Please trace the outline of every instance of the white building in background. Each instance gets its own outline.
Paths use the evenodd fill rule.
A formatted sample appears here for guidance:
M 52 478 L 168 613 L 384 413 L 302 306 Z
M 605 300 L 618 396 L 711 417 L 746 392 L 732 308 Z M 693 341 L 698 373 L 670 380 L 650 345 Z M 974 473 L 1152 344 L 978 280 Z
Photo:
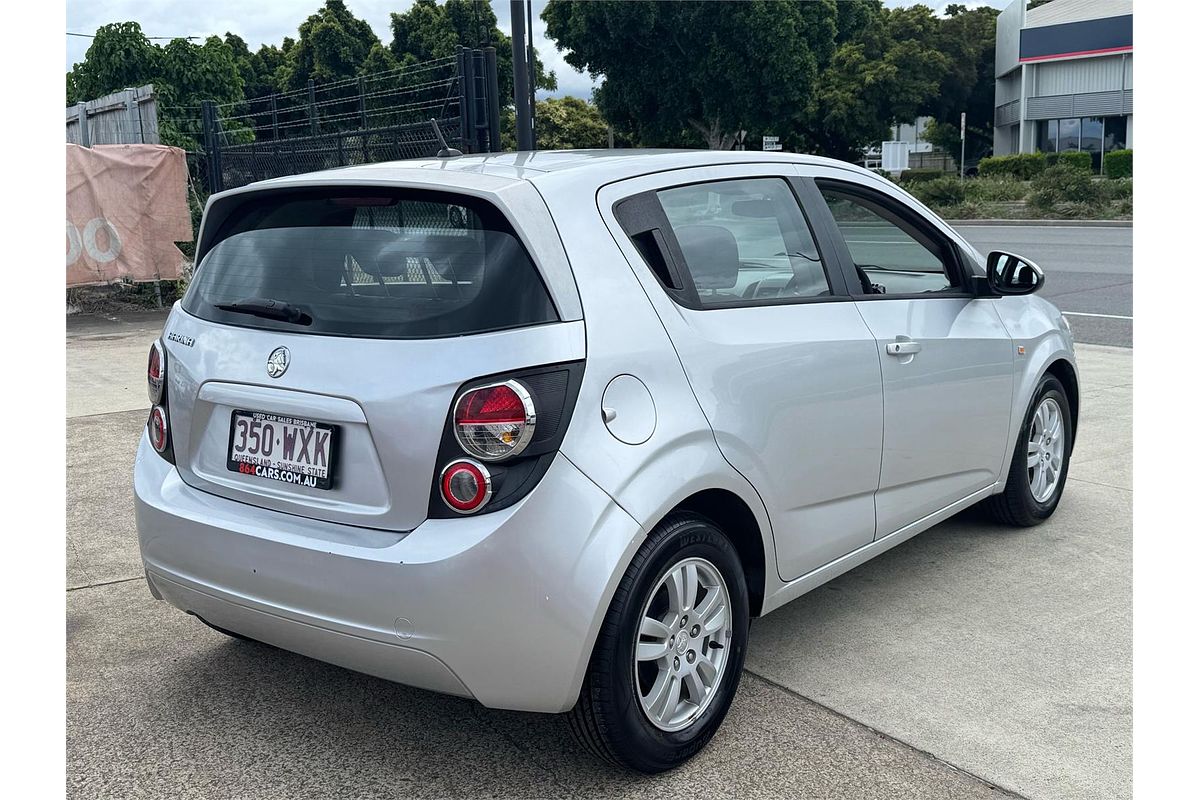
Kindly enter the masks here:
M 933 148 L 932 144 L 924 139 L 925 128 L 933 118 L 928 116 L 922 116 L 917 118 L 915 122 L 892 125 L 892 141 L 902 141 L 907 143 L 909 152 L 930 152 Z
M 1132 146 L 1132 0 L 1056 0 L 1029 10 L 1025 0 L 1015 0 L 998 16 L 995 60 L 996 86 L 993 154 L 997 155 L 1074 150 L 1090 151 L 1098 167 L 1103 153 Z

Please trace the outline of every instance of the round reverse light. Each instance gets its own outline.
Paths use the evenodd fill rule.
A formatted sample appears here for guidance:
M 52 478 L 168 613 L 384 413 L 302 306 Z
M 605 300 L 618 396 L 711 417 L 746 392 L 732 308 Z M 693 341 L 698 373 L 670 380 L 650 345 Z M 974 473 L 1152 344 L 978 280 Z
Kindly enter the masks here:
M 444 468 L 440 477 L 440 487 L 443 500 L 453 510 L 462 514 L 474 513 L 483 507 L 491 499 L 492 490 L 490 474 L 484 465 L 469 459 L 463 459 L 451 463 Z
M 149 422 L 149 436 L 152 445 L 157 452 L 162 453 L 166 448 L 168 439 L 167 428 L 167 417 L 165 409 L 161 406 L 154 406 L 151 412 Z
M 534 403 L 528 390 L 515 379 L 476 388 L 463 393 L 454 404 L 454 432 L 459 445 L 469 454 L 486 461 L 494 461 L 518 455 L 526 448 L 533 436 L 536 418 Z
M 165 354 L 160 342 L 156 340 L 151 346 L 149 353 L 147 370 L 148 392 L 149 398 L 152 404 L 157 404 L 161 401 L 165 379 Z

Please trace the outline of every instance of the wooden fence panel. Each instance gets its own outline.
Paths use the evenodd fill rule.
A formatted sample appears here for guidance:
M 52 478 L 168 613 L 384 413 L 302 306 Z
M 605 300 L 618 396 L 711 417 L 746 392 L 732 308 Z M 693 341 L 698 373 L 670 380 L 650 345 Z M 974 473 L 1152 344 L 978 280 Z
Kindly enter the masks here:
M 66 108 L 66 142 L 88 146 L 99 144 L 160 144 L 156 103 L 153 84 L 132 89 L 128 89 Z

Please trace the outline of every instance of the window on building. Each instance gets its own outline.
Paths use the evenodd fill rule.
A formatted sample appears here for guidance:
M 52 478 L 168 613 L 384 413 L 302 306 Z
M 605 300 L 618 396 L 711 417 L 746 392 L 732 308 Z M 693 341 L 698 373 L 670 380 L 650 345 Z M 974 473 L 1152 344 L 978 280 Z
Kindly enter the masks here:
M 1095 169 L 1099 170 L 1101 154 L 1126 147 L 1128 124 L 1127 118 L 1122 116 L 1055 119 L 1038 121 L 1036 126 L 1037 148 L 1040 152 L 1049 153 L 1068 151 L 1084 151 L 1092 154 Z
M 1125 149 L 1127 136 L 1127 121 L 1125 117 L 1110 117 L 1104 119 L 1104 151 L 1109 152 L 1113 150 Z
M 1058 120 L 1045 120 L 1038 123 L 1038 148 L 1041 152 L 1048 153 L 1057 152 L 1058 148 Z
M 1101 165 L 1101 157 L 1104 134 L 1104 122 L 1102 118 L 1096 117 L 1090 117 L 1081 119 L 1081 128 L 1080 149 L 1091 154 L 1093 170 L 1098 172 Z
M 1059 151 L 1079 150 L 1080 138 L 1080 120 L 1077 118 L 1059 119 Z
M 1084 151 L 1099 153 L 1102 148 L 1104 133 L 1104 122 L 1102 118 L 1096 117 L 1090 117 L 1081 119 L 1081 128 L 1080 149 Z

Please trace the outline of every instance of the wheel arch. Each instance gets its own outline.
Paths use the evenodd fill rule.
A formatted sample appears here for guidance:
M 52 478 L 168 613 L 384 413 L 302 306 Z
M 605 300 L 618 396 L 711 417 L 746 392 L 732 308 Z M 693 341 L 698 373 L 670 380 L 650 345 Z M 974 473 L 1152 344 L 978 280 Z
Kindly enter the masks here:
M 1072 424 L 1070 430 L 1074 433 L 1078 431 L 1080 408 L 1079 388 L 1078 377 L 1074 366 L 1066 358 L 1059 358 L 1048 365 L 1044 374 L 1051 374 L 1060 381 L 1066 390 Z M 1076 438 L 1073 434 L 1071 439 L 1072 449 Z
M 1015 456 L 1021 430 L 1033 396 L 1044 377 L 1051 374 L 1061 382 L 1066 392 L 1073 432 L 1077 430 L 1081 412 L 1081 403 L 1078 370 L 1071 351 L 1067 345 L 1056 338 L 1048 338 L 1040 343 L 1031 355 L 1033 359 L 1027 370 L 1018 373 L 1014 396 L 1014 404 L 1010 422 L 1010 435 L 994 493 L 999 494 L 1004 490 L 1012 460 Z M 1076 437 L 1072 435 L 1072 450 Z
M 750 616 L 755 617 L 760 615 L 766 588 L 766 545 L 761 528 L 751 507 L 736 493 L 727 489 L 713 488 L 699 491 L 682 500 L 662 516 L 674 513 L 693 513 L 704 517 L 719 527 L 731 541 L 737 551 L 742 564 L 750 599 Z

